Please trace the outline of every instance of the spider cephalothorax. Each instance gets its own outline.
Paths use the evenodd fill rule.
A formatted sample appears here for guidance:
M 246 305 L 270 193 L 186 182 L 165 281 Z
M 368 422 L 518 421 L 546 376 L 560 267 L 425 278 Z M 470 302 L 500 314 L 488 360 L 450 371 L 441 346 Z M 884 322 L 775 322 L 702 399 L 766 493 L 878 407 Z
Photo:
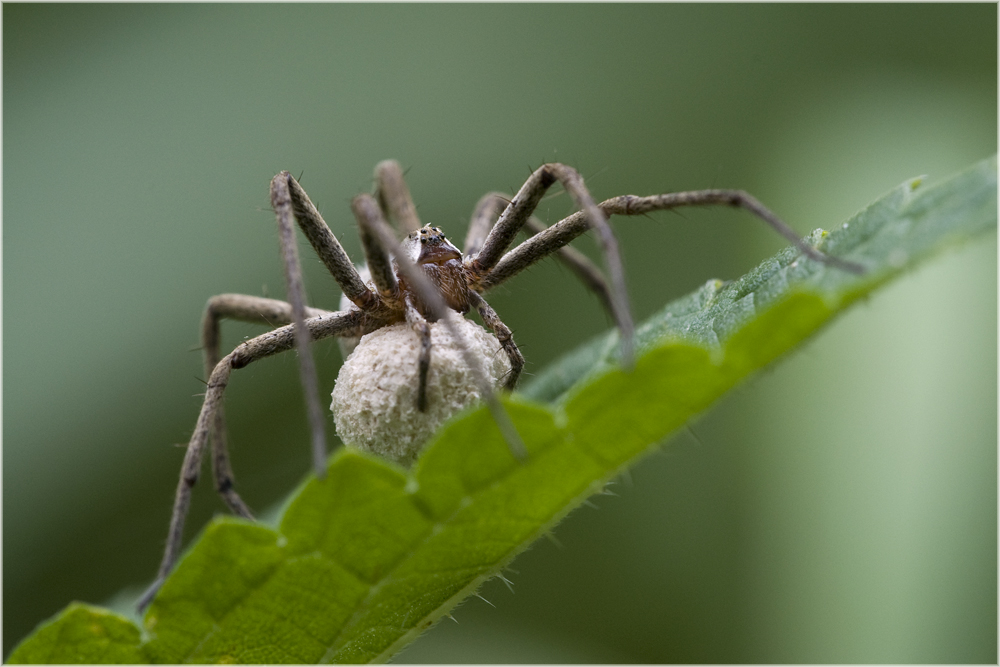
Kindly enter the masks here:
M 624 195 L 595 204 L 576 170 L 561 164 L 547 164 L 535 170 L 515 195 L 487 194 L 476 205 L 462 252 L 447 240 L 437 227 L 421 226 L 398 163 L 386 160 L 375 167 L 376 194 L 355 196 L 351 206 L 358 224 L 370 279 L 363 279 L 299 183 L 286 172 L 279 173 L 271 182 L 271 203 L 277 216 L 290 302 L 228 293 L 208 300 L 202 331 L 207 386 L 204 402 L 184 459 L 163 560 L 157 578 L 139 602 L 140 609 L 148 605 L 178 558 L 191 491 L 198 478 L 205 444 L 211 438 L 213 469 L 217 489 L 233 513 L 252 519 L 250 511 L 235 491 L 226 445 L 222 397 L 232 371 L 279 352 L 297 348 L 311 425 L 315 471 L 321 478 L 325 470 L 325 418 L 320 405 L 308 341 L 333 336 L 354 342 L 365 334 L 405 322 L 419 338 L 416 402 L 420 411 L 427 408 L 427 379 L 432 350 L 431 322 L 446 326 L 476 385 L 515 457 L 525 458 L 524 447 L 477 356 L 466 342 L 454 318 L 475 308 L 511 362 L 502 386 L 513 390 L 524 362 L 508 329 L 481 295 L 543 258 L 554 253 L 597 294 L 613 316 L 621 332 L 622 366 L 631 367 L 633 328 L 617 243 L 606 218 L 612 214 L 633 215 L 691 205 L 725 205 L 741 207 L 765 220 L 810 258 L 857 272 L 859 266 L 824 255 L 800 241 L 797 234 L 747 193 L 736 190 L 707 190 L 647 196 Z M 337 313 L 306 307 L 294 233 L 295 221 L 343 291 L 346 304 Z M 561 183 L 580 210 L 548 228 L 530 216 L 547 189 L 556 182 Z M 224 317 L 280 327 L 242 343 L 225 357 L 219 357 L 219 324 Z M 590 229 L 595 232 L 606 263 L 610 286 L 591 262 L 566 244 Z M 534 235 L 509 251 L 509 246 L 522 228 Z
M 439 228 L 426 225 L 419 230 L 409 233 L 399 246 L 410 261 L 421 268 L 438 290 L 449 308 L 461 314 L 467 313 L 473 305 L 469 295 L 470 288 L 466 269 L 462 261 L 462 252 L 451 243 Z M 438 319 L 432 309 L 428 308 L 420 298 L 419 292 L 411 287 L 396 265 L 396 270 L 400 291 L 412 300 L 419 313 L 430 322 L 434 322 Z

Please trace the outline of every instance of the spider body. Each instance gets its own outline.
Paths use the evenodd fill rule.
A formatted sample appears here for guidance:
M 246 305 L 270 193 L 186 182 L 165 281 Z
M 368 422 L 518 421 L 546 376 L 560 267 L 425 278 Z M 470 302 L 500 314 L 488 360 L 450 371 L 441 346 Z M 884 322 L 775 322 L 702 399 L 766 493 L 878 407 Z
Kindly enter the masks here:
M 290 302 L 236 294 L 223 294 L 209 300 L 201 328 L 207 383 L 204 402 L 182 464 L 164 556 L 156 580 L 138 602 L 141 610 L 149 604 L 177 560 L 192 489 L 197 480 L 206 443 L 212 441 L 212 466 L 218 492 L 235 514 L 252 519 L 251 512 L 236 492 L 227 450 L 222 398 L 232 372 L 264 357 L 297 348 L 313 438 L 314 463 L 317 476 L 322 477 L 326 468 L 325 419 L 317 393 L 315 372 L 308 342 L 333 335 L 348 341 L 404 321 L 419 338 L 417 408 L 423 412 L 428 406 L 427 378 L 432 352 L 431 322 L 444 324 L 514 457 L 525 459 L 525 448 L 482 367 L 484 358 L 473 353 L 450 312 L 465 313 L 475 308 L 507 357 L 511 368 L 502 385 L 513 390 L 525 361 L 510 332 L 481 295 L 550 254 L 559 258 L 598 295 L 620 328 L 622 366 L 631 368 L 633 328 L 617 244 L 606 217 L 612 214 L 633 215 L 691 205 L 725 205 L 742 207 L 766 221 L 809 257 L 858 273 L 858 265 L 826 256 L 801 241 L 796 233 L 750 195 L 738 190 L 708 190 L 637 197 L 629 194 L 596 204 L 576 171 L 562 164 L 547 164 L 535 170 L 514 196 L 488 193 L 476 205 L 462 252 L 438 228 L 421 225 L 398 163 L 385 160 L 375 168 L 376 193 L 357 195 L 350 204 L 358 223 L 369 276 L 362 277 L 300 185 L 285 171 L 273 178 L 269 195 L 277 218 Z M 296 222 L 343 292 L 350 306 L 334 313 L 306 306 L 294 231 Z M 548 228 L 531 216 L 547 189 L 560 182 L 580 210 Z M 270 325 L 283 325 L 243 343 L 225 357 L 219 357 L 219 325 L 226 318 Z M 595 230 L 611 281 L 609 285 L 589 259 L 566 245 L 587 230 Z M 521 229 L 535 235 L 507 251 Z
M 464 264 L 461 251 L 449 241 L 440 229 L 427 225 L 416 232 L 411 232 L 399 246 L 409 257 L 411 262 L 419 266 L 444 299 L 445 303 L 450 309 L 465 315 L 472 306 L 467 268 Z M 394 262 L 399 287 L 405 298 L 411 300 L 419 313 L 430 322 L 434 322 L 438 319 L 432 308 L 428 307 L 420 297 L 419 291 L 412 286 Z

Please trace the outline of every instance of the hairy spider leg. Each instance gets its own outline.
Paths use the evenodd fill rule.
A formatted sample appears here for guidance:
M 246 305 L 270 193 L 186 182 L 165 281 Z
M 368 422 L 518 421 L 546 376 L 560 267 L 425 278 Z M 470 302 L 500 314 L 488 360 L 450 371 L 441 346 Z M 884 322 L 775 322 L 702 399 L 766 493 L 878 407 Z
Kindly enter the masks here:
M 406 322 L 418 337 L 420 342 L 420 350 L 418 358 L 418 380 L 417 407 L 419 411 L 423 412 L 427 411 L 427 379 L 429 371 L 431 358 L 431 333 L 429 323 L 420 313 L 409 293 L 404 298 L 405 314 Z M 464 340 L 459 340 L 458 345 L 464 345 Z
M 569 245 L 557 249 L 555 257 L 567 267 L 585 286 L 596 294 L 610 317 L 614 320 L 613 297 L 610 288 L 600 270 L 586 255 Z M 492 192 L 483 196 L 476 205 L 471 219 L 463 253 L 468 256 L 478 253 L 490 231 L 513 197 L 497 192 Z M 534 216 L 529 216 L 521 231 L 529 232 L 528 236 L 539 233 L 547 228 L 546 224 Z
M 181 548 L 184 525 L 190 503 L 192 489 L 198 480 L 204 447 L 214 424 L 232 370 L 242 368 L 255 361 L 294 348 L 297 342 L 296 324 L 290 324 L 263 334 L 243 343 L 217 363 L 209 378 L 204 400 L 194 431 L 188 444 L 175 497 L 165 551 L 156 579 L 139 600 L 137 607 L 140 613 L 149 605 L 175 564 Z M 317 340 L 331 336 L 354 333 L 365 326 L 366 313 L 358 310 L 336 312 L 305 319 L 304 326 L 311 339 Z
M 511 202 L 512 197 L 498 192 L 489 192 L 481 197 L 474 208 L 469 224 L 462 251 L 464 256 L 470 257 L 479 253 L 487 237 L 502 213 Z
M 569 268 L 572 273 L 589 289 L 596 294 L 609 316 L 614 320 L 614 298 L 610 287 L 599 269 L 586 255 L 569 245 L 566 245 L 556 250 L 555 257 Z M 539 233 L 547 229 L 547 225 L 532 215 L 525 224 L 524 228 L 531 232 L 529 236 Z
M 416 208 L 410 195 L 400 164 L 394 160 L 386 160 L 379 163 L 375 169 L 376 197 L 381 208 L 389 219 L 395 222 L 404 235 L 418 230 L 422 226 L 416 212 Z
M 863 273 L 866 269 L 860 264 L 822 253 L 801 240 L 796 233 L 775 215 L 747 193 L 737 190 L 703 190 L 647 196 L 624 195 L 606 200 L 598 206 L 606 215 L 639 215 L 658 210 L 666 210 L 684 206 L 726 205 L 744 208 L 766 222 L 788 239 L 804 254 L 810 258 L 840 269 L 856 273 Z M 587 219 L 581 212 L 577 212 L 531 237 L 508 252 L 481 281 L 484 291 L 498 285 L 567 244 L 590 228 Z
M 420 223 L 399 163 L 394 160 L 387 160 L 378 164 L 374 171 L 374 196 L 378 202 L 378 208 L 385 219 L 395 222 L 396 227 L 402 230 L 402 236 L 420 227 Z M 391 258 L 382 258 L 377 250 L 370 246 L 370 240 L 362 239 L 365 256 L 378 257 L 377 261 L 370 259 L 356 266 L 363 283 L 373 279 L 370 264 L 374 262 L 382 266 L 376 266 L 375 271 L 383 276 L 375 285 L 384 298 L 388 297 L 390 289 L 395 280 L 395 276 L 387 276 L 391 270 Z M 343 337 L 337 340 L 344 360 L 351 354 L 360 342 L 360 338 Z M 341 299 L 340 308 L 346 308 L 348 299 L 345 294 Z M 354 211 L 355 219 L 359 215 L 359 211 Z
M 360 238 L 367 265 L 372 281 L 383 298 L 390 299 L 397 299 L 399 290 L 396 277 L 389 254 L 370 229 L 371 225 L 365 222 L 378 220 L 385 222 L 382 210 L 372 195 L 359 195 L 352 198 L 351 207 L 358 225 Z
M 301 186 L 288 172 L 284 171 L 278 174 L 271 183 L 287 181 L 288 192 L 291 197 L 292 209 L 296 221 L 323 263 L 348 299 L 362 310 L 371 310 L 377 307 L 378 303 L 377 295 L 369 289 L 341 245 Z
M 508 357 L 511 365 L 511 369 L 504 386 L 509 391 L 513 391 L 525 363 L 525 359 L 513 340 L 512 332 L 500 319 L 497 314 L 481 295 L 469 289 L 469 297 L 472 304 L 477 310 L 484 322 L 494 333 Z
M 272 181 L 270 190 L 272 206 L 276 215 L 285 271 L 288 299 L 292 305 L 293 322 L 296 334 L 296 345 L 299 359 L 300 377 L 306 401 L 312 439 L 313 466 L 318 479 L 325 477 L 326 456 L 325 419 L 318 392 L 318 381 L 314 362 L 309 346 L 310 340 L 305 324 L 305 291 L 293 225 L 292 200 L 289 185 L 292 179 L 279 174 Z
M 616 240 L 604 213 L 594 202 L 584 184 L 582 177 L 572 168 L 558 163 L 550 163 L 540 167 L 533 172 L 506 208 L 486 238 L 480 251 L 474 256 L 466 259 L 466 265 L 472 275 L 476 291 L 483 291 L 487 288 L 481 281 L 498 263 L 549 187 L 558 181 L 571 196 L 589 225 L 597 234 L 612 286 L 612 308 L 617 325 L 621 333 L 622 363 L 625 368 L 632 366 L 634 327 L 629 305 L 622 264 Z
M 220 324 L 222 319 L 230 319 L 275 327 L 293 323 L 292 304 L 278 300 L 239 294 L 223 294 L 212 297 L 207 303 L 202 321 L 201 340 L 206 378 L 211 376 L 212 372 L 220 360 Z M 235 483 L 228 454 L 224 409 L 221 404 L 215 414 L 215 418 L 211 433 L 213 474 L 217 491 L 234 514 L 252 519 L 251 511 L 233 488 Z M 313 317 L 330 313 L 324 310 L 306 307 L 306 316 Z

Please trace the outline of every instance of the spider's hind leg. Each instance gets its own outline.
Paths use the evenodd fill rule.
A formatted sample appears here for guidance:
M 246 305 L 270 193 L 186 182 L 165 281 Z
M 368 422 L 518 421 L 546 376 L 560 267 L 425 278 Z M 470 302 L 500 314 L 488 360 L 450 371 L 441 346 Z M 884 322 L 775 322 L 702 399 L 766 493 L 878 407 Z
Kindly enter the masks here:
M 185 521 L 190 503 L 192 490 L 198 480 L 204 448 L 216 419 L 232 370 L 245 367 L 258 360 L 296 347 L 297 333 L 294 326 L 286 325 L 244 342 L 217 363 L 211 373 L 201 410 L 186 451 L 174 502 L 164 555 L 156 579 L 139 600 L 137 607 L 140 613 L 147 607 L 171 571 L 180 553 Z M 345 312 L 332 312 L 320 311 L 320 316 L 312 316 L 305 324 L 309 336 L 316 339 L 358 333 L 363 326 L 366 314 L 356 310 Z M 287 306 L 291 310 L 290 305 L 263 299 L 261 301 Z
M 288 325 L 293 321 L 292 306 L 288 302 L 241 294 L 223 294 L 209 298 L 202 321 L 201 339 L 206 379 L 210 378 L 220 359 L 220 326 L 222 318 L 272 326 Z M 217 491 L 233 513 L 244 518 L 253 519 L 251 511 L 234 489 L 235 482 L 228 453 L 226 424 L 223 407 L 220 403 L 215 414 L 211 431 L 212 459 L 213 474 Z M 306 316 L 313 317 L 328 313 L 321 309 L 306 308 Z

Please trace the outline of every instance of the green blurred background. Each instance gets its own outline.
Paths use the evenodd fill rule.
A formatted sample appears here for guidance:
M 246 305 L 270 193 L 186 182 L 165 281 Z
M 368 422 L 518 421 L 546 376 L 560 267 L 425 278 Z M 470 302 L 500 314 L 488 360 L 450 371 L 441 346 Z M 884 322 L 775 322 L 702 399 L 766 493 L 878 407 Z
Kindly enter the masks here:
M 579 169 L 596 197 L 735 186 L 752 192 L 801 232 L 838 224 L 884 191 L 919 173 L 939 178 L 997 151 L 997 5 L 902 5 L 33 5 L 3 5 L 3 184 L 3 652 L 71 600 L 119 604 L 151 579 L 159 562 L 181 457 L 200 404 L 199 320 L 205 299 L 216 293 L 285 294 L 267 182 L 281 168 L 297 174 L 351 254 L 360 256 L 348 199 L 369 188 L 374 163 L 393 156 L 403 163 L 422 218 L 461 238 L 476 198 L 490 189 L 514 190 L 543 161 L 563 161 Z M 616 486 L 617 497 L 601 496 L 555 530 L 562 547 L 543 541 L 513 563 L 514 596 L 495 580 L 482 590 L 496 610 L 474 597 L 402 654 L 400 660 L 442 662 L 997 662 L 997 276 L 995 235 L 941 257 L 856 307 L 790 358 L 741 387 Z M 737 211 L 703 210 L 617 221 L 635 311 L 640 318 L 714 277 L 734 279 L 784 244 L 756 220 Z M 239 371 L 227 396 L 235 472 L 245 500 L 260 511 L 280 500 L 310 468 L 307 436 L 293 354 Z M 490 302 L 514 331 L 533 371 L 609 325 L 596 300 L 559 266 L 544 264 L 493 293 Z M 305 246 L 309 295 L 315 305 L 335 309 L 339 290 Z M 189 536 L 223 508 L 206 477 L 195 493 Z M 324 392 L 330 391 L 342 359 L 330 341 L 315 346 Z M 572 210 L 566 195 L 546 199 L 539 211 L 552 222 Z M 224 332 L 229 347 L 261 329 L 231 324 Z

